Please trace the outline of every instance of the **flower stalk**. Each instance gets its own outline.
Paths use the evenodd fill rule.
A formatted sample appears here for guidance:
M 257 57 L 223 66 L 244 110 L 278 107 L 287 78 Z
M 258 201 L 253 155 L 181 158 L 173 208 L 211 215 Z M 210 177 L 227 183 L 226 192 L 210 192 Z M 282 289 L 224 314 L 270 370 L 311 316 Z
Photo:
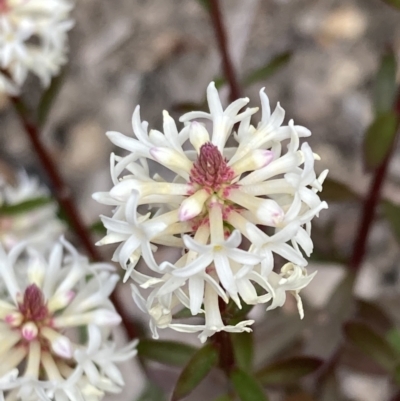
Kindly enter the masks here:
M 394 149 L 395 149 L 399 134 L 400 128 L 400 90 L 398 90 L 394 105 L 393 110 L 397 117 L 397 126 L 396 133 L 390 146 L 388 152 L 380 165 L 374 171 L 368 192 L 363 204 L 362 213 L 356 238 L 354 244 L 352 254 L 349 263 L 350 270 L 357 272 L 360 268 L 365 257 L 368 238 L 376 213 L 377 207 L 380 201 L 383 186 Z
M 240 87 L 233 64 L 232 60 L 229 53 L 228 46 L 228 42 L 226 30 L 223 21 L 223 16 L 222 14 L 219 0 L 210 0 L 210 15 L 215 34 L 222 60 L 222 65 L 224 74 L 230 88 L 230 101 L 233 102 L 241 97 L 241 92 Z

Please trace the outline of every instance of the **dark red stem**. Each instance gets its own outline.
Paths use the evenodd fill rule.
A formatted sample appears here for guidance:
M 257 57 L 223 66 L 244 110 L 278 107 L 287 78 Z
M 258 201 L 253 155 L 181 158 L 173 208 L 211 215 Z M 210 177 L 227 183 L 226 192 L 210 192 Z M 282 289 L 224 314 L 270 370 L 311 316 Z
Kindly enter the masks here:
M 376 168 L 366 197 L 363 205 L 361 218 L 356 238 L 354 243 L 353 250 L 349 264 L 349 268 L 354 271 L 358 271 L 365 257 L 368 237 L 375 217 L 377 207 L 381 197 L 382 188 L 396 143 L 399 132 L 400 114 L 400 90 L 399 90 L 393 108 L 398 117 L 398 122 L 397 133 L 394 138 L 389 151 L 381 165 Z
M 31 121 L 24 105 L 19 97 L 10 97 L 20 119 L 26 133 L 44 170 L 48 176 L 52 184 L 54 194 L 60 206 L 65 212 L 69 221 L 87 254 L 91 258 L 95 261 L 102 261 L 103 259 L 101 255 L 94 245 L 90 236 L 71 195 L 71 191 L 59 172 L 56 164 L 40 139 L 40 132 L 36 124 Z M 110 297 L 117 311 L 121 317 L 124 326 L 129 339 L 133 339 L 137 337 L 136 331 L 131 319 L 123 307 L 115 291 Z
M 224 24 L 219 0 L 210 0 L 210 15 L 212 23 L 214 28 L 217 41 L 222 60 L 222 64 L 225 77 L 227 79 L 230 89 L 230 100 L 231 102 L 241 97 L 241 92 L 238 80 L 235 71 L 228 49 L 228 43 L 227 36 Z

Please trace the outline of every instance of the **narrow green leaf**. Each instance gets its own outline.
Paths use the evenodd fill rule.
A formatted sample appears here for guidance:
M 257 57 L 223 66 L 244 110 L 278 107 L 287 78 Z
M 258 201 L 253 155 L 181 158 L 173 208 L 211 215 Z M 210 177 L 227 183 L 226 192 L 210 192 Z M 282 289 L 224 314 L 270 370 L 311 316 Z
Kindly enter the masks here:
M 189 361 L 181 373 L 179 377 L 172 396 L 171 401 L 177 401 L 183 398 L 192 392 L 198 385 L 217 364 L 218 360 L 218 353 L 212 344 L 207 344 L 196 352 Z
M 292 56 L 292 52 L 285 52 L 280 54 L 275 57 L 265 65 L 253 71 L 243 78 L 243 86 L 248 86 L 270 77 L 272 75 L 285 66 L 290 61 Z
M 386 334 L 386 338 L 387 340 L 393 348 L 393 350 L 394 348 L 399 355 L 400 353 L 400 330 L 396 328 L 394 329 L 388 330 L 390 331 Z
M 340 182 L 330 178 L 326 178 L 324 182 L 323 187 L 323 191 L 322 196 L 323 200 L 330 202 L 341 201 L 356 201 L 360 200 L 359 195 L 346 185 Z
M 379 114 L 368 128 L 364 142 L 364 160 L 367 168 L 371 169 L 375 169 L 381 164 L 391 148 L 397 129 L 398 119 L 396 115 L 393 111 L 390 111 Z
M 49 204 L 53 202 L 52 198 L 46 197 L 39 197 L 37 198 L 33 198 L 17 204 L 9 205 L 5 204 L 0 207 L 0 215 L 15 215 L 23 213 L 28 212 L 35 209 Z
M 189 318 L 193 317 L 193 316 L 189 308 L 183 307 L 185 308 L 183 308 L 177 312 L 173 314 L 173 319 L 182 319 Z
M 386 3 L 391 6 L 400 10 L 400 0 L 382 0 Z
M 309 357 L 301 357 L 295 357 L 288 359 L 275 362 L 263 368 L 257 372 L 256 376 L 263 385 L 281 385 L 293 383 L 299 380 L 305 376 L 314 372 L 324 363 L 321 359 Z
M 156 384 L 152 382 L 147 382 L 146 386 L 141 394 L 137 400 L 138 401 L 165 401 L 166 397 L 163 392 Z
M 232 401 L 232 397 L 227 394 L 223 395 L 222 395 L 218 397 L 215 399 L 213 400 L 216 401 Z
M 375 112 L 377 116 L 382 113 L 386 113 L 392 110 L 397 90 L 396 79 L 397 68 L 395 55 L 391 52 L 382 57 L 380 67 L 376 77 L 375 86 L 375 92 L 374 96 L 375 106 Z
M 52 80 L 50 85 L 42 95 L 38 107 L 38 111 L 37 120 L 39 125 L 42 126 L 44 125 L 46 121 L 50 111 L 63 84 L 65 79 L 67 69 L 65 67 L 59 75 L 55 76 Z
M 210 0 L 198 0 L 201 5 L 208 11 L 209 11 L 211 7 L 210 2 Z
M 94 222 L 89 228 L 90 231 L 97 234 L 98 234 L 105 236 L 107 231 L 103 224 L 101 220 L 97 220 L 99 221 Z
M 399 359 L 399 358 L 393 348 L 384 337 L 381 336 L 371 329 L 367 324 L 359 322 L 350 322 L 344 325 L 344 332 L 348 341 L 358 347 L 362 352 L 370 357 L 387 370 L 392 371 Z
M 253 333 L 248 333 L 245 332 L 241 333 L 236 333 L 230 334 L 231 339 L 233 344 L 235 359 L 236 363 L 241 369 L 251 371 L 253 362 L 254 343 L 253 340 Z
M 391 226 L 391 228 L 395 237 L 400 244 L 400 205 L 397 205 L 392 203 L 388 201 L 383 201 L 382 203 L 384 214 Z
M 158 340 L 142 339 L 137 346 L 139 356 L 148 359 L 168 365 L 179 366 L 183 366 L 187 364 L 196 351 L 196 348 L 186 344 L 172 341 L 162 341 Z
M 267 401 L 268 399 L 261 386 L 259 382 L 255 378 L 244 371 L 244 370 L 237 368 L 231 374 L 230 378 L 236 392 L 241 400 L 242 401 Z

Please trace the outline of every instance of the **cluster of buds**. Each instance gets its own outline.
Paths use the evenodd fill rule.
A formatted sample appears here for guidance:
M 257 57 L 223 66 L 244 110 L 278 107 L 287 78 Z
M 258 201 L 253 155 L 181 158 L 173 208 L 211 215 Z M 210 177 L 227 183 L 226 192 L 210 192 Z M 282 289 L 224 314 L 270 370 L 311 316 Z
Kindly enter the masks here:
M 179 120 L 185 124 L 180 131 L 168 113 L 164 111 L 164 133 L 154 129 L 148 131 L 148 123 L 140 120 L 139 106 L 134 112 L 132 122 L 136 139 L 117 132 L 107 132 L 109 139 L 120 148 L 128 150 L 129 154 L 123 157 L 111 154 L 111 174 L 114 185 L 110 191 L 95 193 L 94 198 L 100 203 L 115 206 L 112 218 L 101 216 L 108 233 L 98 244 L 120 243 L 112 257 L 126 270 L 125 279 L 132 278 L 132 295 L 139 308 L 150 315 L 150 325 L 154 338 L 158 337 L 157 329 L 167 327 L 184 332 L 200 332 L 199 338 L 203 342 L 216 332 L 223 330 L 233 332 L 249 331 L 253 321 L 245 320 L 233 326 L 225 324 L 221 315 L 220 305 L 231 300 L 241 309 L 243 302 L 250 305 L 269 303 L 267 310 L 284 305 L 288 291 L 295 296 L 301 318 L 304 314 L 299 292 L 311 281 L 313 275 L 307 275 L 305 256 L 309 256 L 314 249 L 310 236 L 312 219 L 328 205 L 317 196 L 328 171 L 317 177 L 314 168 L 314 161 L 319 158 L 306 142 L 300 145 L 300 138 L 311 135 L 309 130 L 290 121 L 283 127 L 284 111 L 279 104 L 271 115 L 268 96 L 261 90 L 262 117 L 257 127 L 251 125 L 251 118 L 258 108 L 243 108 L 250 102 L 247 98 L 236 100 L 224 110 L 213 82 L 206 91 L 210 112 L 194 111 L 183 115 Z M 173 314 L 183 308 L 188 308 L 193 316 L 204 313 L 205 321 L 201 324 L 185 324 L 175 321 Z M 278 271 L 274 270 L 274 253 L 288 261 Z M 166 169 L 164 178 L 160 169 L 151 177 L 148 160 Z M 197 119 L 212 123 L 210 130 Z M 143 269 L 135 267 L 142 257 L 144 262 Z
M 66 54 L 68 41 L 67 32 L 73 27 L 73 21 L 68 17 L 73 4 L 70 0 L 0 0 L 0 66 L 3 71 L 0 75 L 0 91 L 9 93 L 14 95 L 18 93 L 20 88 L 24 83 L 29 72 L 33 73 L 38 76 L 44 86 L 49 84 L 52 77 L 58 74 L 61 66 L 67 62 Z
M 119 279 L 118 275 L 113 273 L 113 267 L 106 264 L 90 264 L 86 258 L 78 254 L 71 244 L 62 239 L 54 244 L 50 252 L 40 252 L 23 242 L 14 247 L 8 254 L 0 247 L 0 279 L 5 285 L 0 302 L 0 400 L 4 392 L 7 400 L 40 401 L 74 401 L 78 400 L 93 401 L 101 400 L 106 392 L 119 392 L 124 384 L 123 378 L 115 363 L 131 358 L 136 353 L 135 342 L 116 352 L 114 343 L 109 341 L 110 331 L 112 327 L 120 323 L 121 318 L 115 311 L 109 297 Z M 80 339 L 79 332 L 89 339 Z

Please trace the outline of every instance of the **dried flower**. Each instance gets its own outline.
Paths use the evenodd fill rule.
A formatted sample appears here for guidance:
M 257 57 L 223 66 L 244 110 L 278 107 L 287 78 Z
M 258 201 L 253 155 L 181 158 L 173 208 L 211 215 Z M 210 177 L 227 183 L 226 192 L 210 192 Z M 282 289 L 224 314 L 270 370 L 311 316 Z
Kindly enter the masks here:
M 150 324 L 154 337 L 158 337 L 157 328 L 169 327 L 179 331 L 200 332 L 201 342 L 220 329 L 235 332 L 248 331 L 252 321 L 244 321 L 234 326 L 226 325 L 222 319 L 219 298 L 226 303 L 231 299 L 240 309 L 242 301 L 251 305 L 272 301 L 268 310 L 284 304 L 287 290 L 297 298 L 301 317 L 303 311 L 298 293 L 314 276 L 307 276 L 305 255 L 309 256 L 313 248 L 310 236 L 312 219 L 328 205 L 318 197 L 327 170 L 317 178 L 314 169 L 314 160 L 318 158 L 306 142 L 300 146 L 299 138 L 310 136 L 310 130 L 291 122 L 283 127 L 284 111 L 279 104 L 271 115 L 269 100 L 264 91 L 260 91 L 262 110 L 261 122 L 255 127 L 250 124 L 251 116 L 259 109 L 250 107 L 240 112 L 250 99 L 239 99 L 223 109 L 213 82 L 206 91 L 210 113 L 196 111 L 185 114 L 179 119 L 185 126 L 179 132 L 173 119 L 164 110 L 164 134 L 156 130 L 148 130 L 148 123 L 140 121 L 139 106 L 134 112 L 132 122 L 136 138 L 129 138 L 117 132 L 107 132 L 108 137 L 114 144 L 131 152 L 125 157 L 111 156 L 111 172 L 114 185 L 111 191 L 93 194 L 98 202 L 116 207 L 112 218 L 101 216 L 108 233 L 98 244 L 120 243 L 113 256 L 126 271 L 125 280 L 131 277 L 133 298 L 141 309 L 151 316 Z M 173 321 L 173 312 L 187 306 L 193 315 L 205 313 L 205 324 L 181 324 Z M 161 172 L 150 177 L 147 159 L 156 162 L 176 174 L 172 180 L 163 179 Z M 157 246 L 181 249 L 183 255 L 176 260 L 159 260 Z M 288 261 L 279 274 L 274 272 L 273 254 L 278 254 Z M 138 271 L 135 267 L 142 255 L 148 268 L 147 272 Z M 210 131 L 196 119 L 204 119 L 213 122 Z M 282 142 L 289 141 L 285 152 Z M 234 125 L 239 124 L 238 131 L 233 133 Z M 143 290 L 149 291 L 147 297 L 142 296 Z M 188 141 L 193 147 L 188 149 Z

